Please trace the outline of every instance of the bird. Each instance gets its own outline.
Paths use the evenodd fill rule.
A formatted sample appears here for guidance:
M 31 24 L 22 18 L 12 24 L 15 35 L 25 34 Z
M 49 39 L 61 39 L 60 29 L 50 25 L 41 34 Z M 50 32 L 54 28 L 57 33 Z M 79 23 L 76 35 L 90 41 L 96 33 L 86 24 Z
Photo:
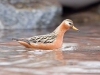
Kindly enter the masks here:
M 39 35 L 27 38 L 11 38 L 16 41 L 27 48 L 39 49 L 46 50 L 52 50 L 61 48 L 63 43 L 63 37 L 66 31 L 70 29 L 71 28 L 75 30 L 78 30 L 74 25 L 72 20 L 70 19 L 64 19 L 66 20 L 62 21 L 62 23 L 52 32 L 48 34 L 43 35 Z

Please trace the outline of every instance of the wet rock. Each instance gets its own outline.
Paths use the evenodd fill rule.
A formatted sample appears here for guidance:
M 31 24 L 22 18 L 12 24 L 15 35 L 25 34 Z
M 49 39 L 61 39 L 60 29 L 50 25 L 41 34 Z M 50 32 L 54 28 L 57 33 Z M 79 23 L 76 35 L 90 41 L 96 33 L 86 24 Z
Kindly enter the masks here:
M 97 10 L 97 11 L 100 15 L 100 3 Z
M 62 5 L 76 9 L 85 7 L 95 3 L 100 2 L 99 0 L 58 0 Z
M 80 24 L 85 23 L 86 23 L 99 22 L 100 20 L 100 14 L 91 12 L 80 12 L 82 13 L 77 13 L 66 17 L 72 19 L 73 21 L 77 23 L 82 23 Z
M 65 17 L 64 15 L 64 20 L 66 18 L 70 18 L 71 19 L 75 22 L 80 24 L 81 22 L 81 24 L 86 23 L 100 22 L 100 4 L 98 4 L 96 5 L 91 7 L 84 10 L 75 12 L 74 14 L 72 13 L 69 15 L 67 12 Z M 88 25 L 88 24 L 87 23 L 87 25 Z
M 2 26 L 2 29 L 27 29 L 42 28 L 48 28 L 53 26 L 60 22 L 61 8 L 61 7 L 56 0 L 50 0 L 52 1 L 48 0 L 0 0 L 0 27 L 1 25 L 0 29 Z

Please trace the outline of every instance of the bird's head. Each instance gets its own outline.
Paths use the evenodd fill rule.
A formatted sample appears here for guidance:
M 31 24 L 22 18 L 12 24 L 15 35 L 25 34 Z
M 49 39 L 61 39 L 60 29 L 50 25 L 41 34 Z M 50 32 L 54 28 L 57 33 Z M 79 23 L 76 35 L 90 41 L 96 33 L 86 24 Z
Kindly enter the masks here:
M 69 28 L 70 27 L 75 30 L 78 30 L 74 25 L 72 20 L 68 19 L 66 19 L 65 21 L 64 19 L 65 26 L 66 24 Z

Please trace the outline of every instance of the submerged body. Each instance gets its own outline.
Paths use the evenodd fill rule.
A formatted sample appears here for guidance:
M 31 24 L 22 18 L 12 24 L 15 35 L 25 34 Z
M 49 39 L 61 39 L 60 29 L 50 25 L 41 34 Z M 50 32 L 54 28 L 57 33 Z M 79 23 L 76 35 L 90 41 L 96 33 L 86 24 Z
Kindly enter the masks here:
M 28 38 L 24 38 L 14 39 L 16 38 L 12 39 L 17 41 L 22 45 L 28 48 L 41 49 L 46 50 L 50 50 L 53 49 L 51 50 L 56 49 L 61 48 L 61 47 L 63 43 L 63 38 L 64 34 L 68 29 L 72 27 L 74 30 L 79 30 L 73 26 L 73 24 L 72 20 L 68 19 L 65 20 L 51 33 L 44 35 L 35 36 Z

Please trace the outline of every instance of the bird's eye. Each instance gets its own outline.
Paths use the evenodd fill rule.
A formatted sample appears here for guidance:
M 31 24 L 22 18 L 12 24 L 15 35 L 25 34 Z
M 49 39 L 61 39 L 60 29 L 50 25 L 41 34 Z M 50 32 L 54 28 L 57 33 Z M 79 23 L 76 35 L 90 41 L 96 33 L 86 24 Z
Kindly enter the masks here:
M 71 25 L 71 23 L 68 24 Z

